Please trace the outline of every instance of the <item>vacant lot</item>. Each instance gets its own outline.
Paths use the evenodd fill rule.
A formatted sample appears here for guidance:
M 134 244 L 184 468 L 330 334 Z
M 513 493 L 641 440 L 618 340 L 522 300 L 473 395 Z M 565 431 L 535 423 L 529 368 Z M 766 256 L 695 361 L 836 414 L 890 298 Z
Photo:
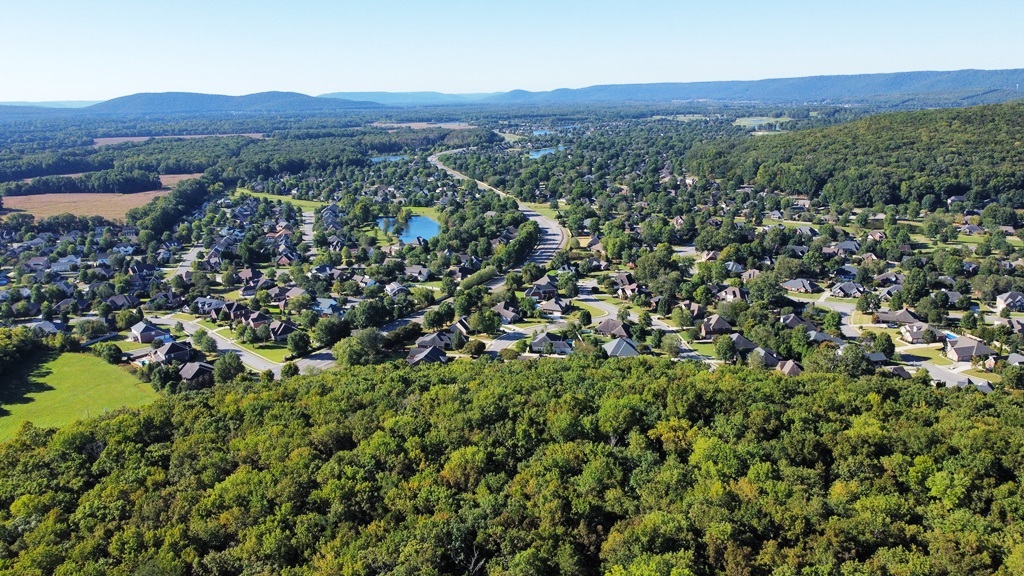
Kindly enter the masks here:
M 89 354 L 67 353 L 61 355 L 41 356 L 37 361 L 29 363 L 21 372 L 14 374 L 10 385 L 5 385 L 0 394 L 0 441 L 9 440 L 24 422 L 31 421 L 37 426 L 54 427 L 123 407 L 136 407 L 152 403 L 159 396 L 149 384 L 143 383 L 123 369 L 109 364 Z
M 39 219 L 65 213 L 69 213 L 81 216 L 99 216 L 113 220 L 123 219 L 128 211 L 132 208 L 144 205 L 156 198 L 168 194 L 170 190 L 166 189 L 132 194 L 114 194 L 92 193 L 68 194 L 47 194 L 27 196 L 8 196 L 3 198 L 4 214 L 16 212 L 27 212 Z
M 179 138 L 184 139 L 190 139 L 216 137 L 243 136 L 255 139 L 263 139 L 265 134 L 259 133 L 250 133 L 246 134 L 218 134 L 196 135 L 155 136 L 134 136 L 116 137 L 94 138 L 94 146 L 97 147 L 120 144 L 127 142 L 143 142 L 152 139 Z

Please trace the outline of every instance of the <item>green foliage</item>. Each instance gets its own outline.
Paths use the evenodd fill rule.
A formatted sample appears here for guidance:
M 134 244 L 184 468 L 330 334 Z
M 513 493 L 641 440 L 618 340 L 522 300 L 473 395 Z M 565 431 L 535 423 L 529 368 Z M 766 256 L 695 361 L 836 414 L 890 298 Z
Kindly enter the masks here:
M 916 202 L 926 211 L 945 206 L 947 197 L 964 194 L 972 202 L 994 199 L 1016 208 L 1024 206 L 1024 177 L 1018 167 L 1024 163 L 1024 151 L 1016 143 L 1016 136 L 1024 127 L 1024 104 L 1015 102 L 997 105 L 877 115 L 837 126 L 793 132 L 766 138 L 750 138 L 713 141 L 693 147 L 686 160 L 694 174 L 742 181 L 764 188 L 819 197 L 823 205 L 885 206 Z M 927 226 L 928 236 L 937 236 L 949 227 L 936 219 Z M 1004 215 L 992 213 L 993 223 Z
M 92 348 L 93 354 L 103 359 L 110 364 L 117 364 L 121 362 L 122 356 L 122 350 L 115 344 L 107 342 L 96 343 Z
M 384 357 L 383 349 L 384 343 L 384 336 L 379 329 L 372 328 L 355 331 L 352 335 L 339 341 L 333 348 L 334 356 L 339 364 L 345 366 L 356 366 L 373 364 L 381 361 Z
M 227 351 L 214 362 L 214 379 L 219 384 L 230 382 L 239 376 L 245 373 L 245 368 L 238 354 L 232 351 Z
M 265 383 L 238 381 L 198 394 L 179 395 L 135 411 L 110 414 L 56 431 L 25 427 L 13 441 L 0 446 L 0 566 L 9 573 L 122 574 L 232 573 L 312 574 L 316 573 L 579 574 L 1011 574 L 1021 563 L 1023 527 L 1016 517 L 1024 440 L 1024 406 L 1019 396 L 943 390 L 886 377 L 782 377 L 767 371 L 722 367 L 710 374 L 696 366 L 644 358 L 602 361 L 573 357 L 567 360 L 482 364 L 469 361 L 407 370 L 390 364 Z

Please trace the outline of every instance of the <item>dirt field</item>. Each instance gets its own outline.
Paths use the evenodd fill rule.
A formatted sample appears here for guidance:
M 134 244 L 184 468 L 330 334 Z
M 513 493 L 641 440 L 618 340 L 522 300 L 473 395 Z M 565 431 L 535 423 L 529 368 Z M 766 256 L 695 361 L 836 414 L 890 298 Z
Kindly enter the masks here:
M 139 136 L 117 137 L 94 138 L 94 146 L 97 147 L 120 144 L 126 142 L 143 142 L 153 138 L 159 139 L 164 138 L 176 138 L 189 139 L 215 137 L 240 136 L 244 136 L 255 139 L 263 139 L 265 135 L 261 133 L 251 133 L 247 134 L 219 134 L 197 135 L 163 136 Z
M 371 126 L 386 128 L 410 128 L 415 130 L 435 128 L 441 128 L 455 130 L 471 129 L 476 127 L 476 126 L 460 122 L 443 123 L 421 122 L 391 123 L 383 122 L 374 122 Z
M 166 188 L 173 188 L 174 185 L 181 181 L 200 177 L 203 173 L 194 173 L 192 174 L 175 174 L 161 175 L 160 178 L 162 186 Z
M 112 220 L 122 220 L 129 209 L 146 204 L 155 198 L 168 194 L 171 191 L 166 189 L 132 194 L 114 194 L 92 193 L 70 194 L 49 194 L 25 196 L 10 196 L 2 198 L 4 209 L 0 212 L 0 216 L 16 212 L 27 212 L 39 219 L 64 213 L 70 213 L 83 216 L 97 215 Z

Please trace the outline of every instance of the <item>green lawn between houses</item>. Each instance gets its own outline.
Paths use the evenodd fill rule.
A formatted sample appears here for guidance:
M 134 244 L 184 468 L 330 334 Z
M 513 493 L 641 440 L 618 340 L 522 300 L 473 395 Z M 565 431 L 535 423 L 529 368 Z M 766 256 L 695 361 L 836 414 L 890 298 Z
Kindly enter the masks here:
M 58 355 L 41 355 L 13 375 L 11 381 L 0 390 L 0 442 L 11 438 L 25 421 L 30 421 L 41 427 L 54 427 L 123 407 L 137 407 L 151 403 L 158 398 L 158 393 L 147 383 L 142 382 L 121 367 L 108 364 L 101 359 L 86 353 L 67 353 Z

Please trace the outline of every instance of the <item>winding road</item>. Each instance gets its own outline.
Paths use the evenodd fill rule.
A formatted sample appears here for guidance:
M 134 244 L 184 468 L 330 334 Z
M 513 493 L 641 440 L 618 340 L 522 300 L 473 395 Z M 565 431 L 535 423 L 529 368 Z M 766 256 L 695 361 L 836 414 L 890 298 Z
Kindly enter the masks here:
M 527 260 L 539 264 L 545 264 L 549 263 L 557 251 L 566 247 L 568 243 L 569 234 L 557 221 L 542 215 L 522 202 L 480 180 L 475 180 L 480 187 L 503 196 L 513 198 L 517 202 L 519 211 L 538 224 L 541 230 L 541 239 Z M 468 176 L 444 164 L 440 159 L 441 155 L 458 153 L 467 149 L 457 149 L 432 155 L 427 159 L 430 163 L 444 170 L 458 180 L 470 179 Z

